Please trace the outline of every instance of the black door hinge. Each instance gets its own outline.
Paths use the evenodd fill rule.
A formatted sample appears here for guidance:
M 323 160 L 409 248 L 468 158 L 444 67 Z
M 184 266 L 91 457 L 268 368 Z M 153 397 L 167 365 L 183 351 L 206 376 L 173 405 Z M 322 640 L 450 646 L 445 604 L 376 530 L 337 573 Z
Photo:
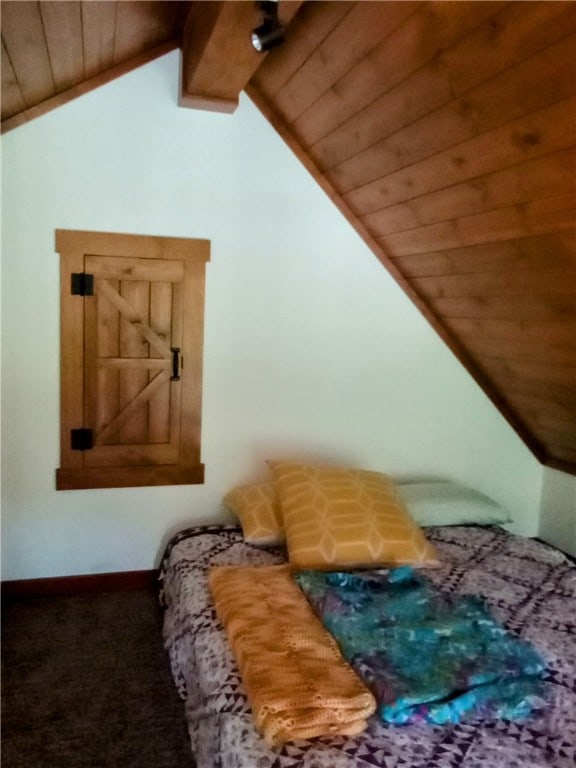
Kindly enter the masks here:
M 94 277 L 92 274 L 84 273 L 71 273 L 71 295 L 90 296 L 94 295 Z
M 81 451 L 89 450 L 93 448 L 93 434 L 92 429 L 80 428 L 70 430 L 71 438 L 71 449 Z

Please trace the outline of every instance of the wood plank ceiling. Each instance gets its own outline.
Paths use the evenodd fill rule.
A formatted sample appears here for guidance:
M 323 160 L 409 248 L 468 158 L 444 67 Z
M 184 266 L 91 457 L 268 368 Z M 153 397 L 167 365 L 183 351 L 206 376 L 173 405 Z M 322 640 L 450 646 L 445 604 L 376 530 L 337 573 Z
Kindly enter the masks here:
M 64 2 L 32 2 L 28 0 L 2 0 L 0 4 L 2 39 L 2 80 L 1 111 L 3 132 L 19 125 L 153 59 L 179 47 L 181 38 L 181 29 L 187 10 L 188 2 Z
M 52 106 L 181 43 L 184 51 L 182 100 L 228 100 L 233 110 L 239 89 L 245 90 L 543 464 L 576 474 L 576 131 L 576 2 L 370 2 L 280 2 L 280 16 L 289 24 L 285 45 L 257 58 L 245 47 L 258 12 L 253 3 L 13 2 L 2 3 L 2 127 L 9 128 L 35 115 L 41 102 Z

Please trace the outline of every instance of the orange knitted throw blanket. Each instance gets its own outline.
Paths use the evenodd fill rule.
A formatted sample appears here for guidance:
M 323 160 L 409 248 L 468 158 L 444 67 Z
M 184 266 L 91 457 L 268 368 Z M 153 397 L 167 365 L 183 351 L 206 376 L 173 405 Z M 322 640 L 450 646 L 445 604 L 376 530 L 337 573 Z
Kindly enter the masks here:
M 366 720 L 376 709 L 376 700 L 343 658 L 334 639 L 324 628 L 293 578 L 288 565 L 258 567 L 244 566 L 219 566 L 211 569 L 209 581 L 219 619 L 225 628 L 250 702 L 257 728 L 270 746 L 298 739 L 327 735 L 354 735 L 366 728 Z

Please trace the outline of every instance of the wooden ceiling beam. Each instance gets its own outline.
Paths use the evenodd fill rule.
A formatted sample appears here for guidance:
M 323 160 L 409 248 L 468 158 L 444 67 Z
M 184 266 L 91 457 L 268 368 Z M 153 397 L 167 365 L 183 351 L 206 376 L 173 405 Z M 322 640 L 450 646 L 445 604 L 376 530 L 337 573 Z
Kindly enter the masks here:
M 267 55 L 255 51 L 251 44 L 250 33 L 261 21 L 257 3 L 250 0 L 239 0 L 235 2 L 197 0 L 191 4 L 183 31 L 180 93 L 179 106 L 223 112 L 234 112 L 238 104 L 240 94 Z M 295 0 L 283 0 L 279 5 L 279 19 L 286 27 L 302 3 Z

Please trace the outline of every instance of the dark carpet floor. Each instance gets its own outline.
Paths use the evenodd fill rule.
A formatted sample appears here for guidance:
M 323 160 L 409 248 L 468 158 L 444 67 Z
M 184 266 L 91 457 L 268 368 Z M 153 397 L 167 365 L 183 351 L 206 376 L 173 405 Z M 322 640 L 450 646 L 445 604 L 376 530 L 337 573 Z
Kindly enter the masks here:
M 194 768 L 185 723 L 183 703 L 174 690 L 161 638 L 161 617 L 154 592 L 144 590 L 70 597 L 54 597 L 6 601 L 2 607 L 2 768 Z

